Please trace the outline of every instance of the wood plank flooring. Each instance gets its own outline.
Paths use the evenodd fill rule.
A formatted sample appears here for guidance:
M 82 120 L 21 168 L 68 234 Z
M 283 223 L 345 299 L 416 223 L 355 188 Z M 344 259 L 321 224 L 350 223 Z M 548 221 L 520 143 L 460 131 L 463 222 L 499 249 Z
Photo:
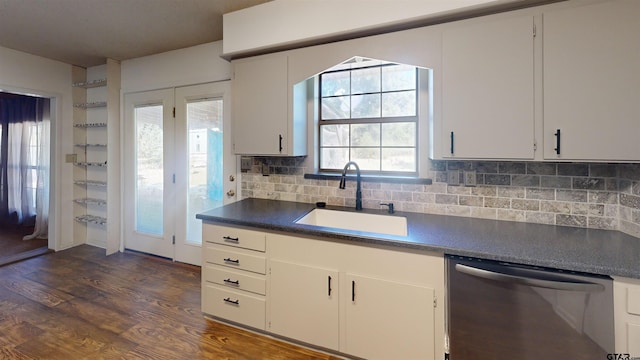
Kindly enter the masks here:
M 204 318 L 200 310 L 200 268 L 133 253 L 120 253 L 105 257 L 103 249 L 85 245 L 15 263 L 0 268 L 0 359 L 339 359 L 329 355 L 316 352 L 267 337 L 244 331 Z
M 40 255 L 48 252 L 48 241 L 44 239 L 22 240 L 23 236 L 33 232 L 33 227 L 11 226 L 0 227 L 0 265 L 3 265 Z

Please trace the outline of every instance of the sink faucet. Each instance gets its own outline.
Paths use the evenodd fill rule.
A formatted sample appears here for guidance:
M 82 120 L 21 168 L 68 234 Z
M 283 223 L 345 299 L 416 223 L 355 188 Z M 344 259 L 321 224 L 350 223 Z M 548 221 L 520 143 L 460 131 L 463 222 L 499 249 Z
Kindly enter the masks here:
M 361 175 L 359 167 L 355 161 L 349 161 L 344 167 L 339 185 L 339 189 L 345 189 L 346 179 L 346 172 L 352 164 L 356 169 L 356 180 L 357 184 L 356 189 L 356 202 L 355 209 L 358 211 L 362 210 L 362 204 L 361 181 Z

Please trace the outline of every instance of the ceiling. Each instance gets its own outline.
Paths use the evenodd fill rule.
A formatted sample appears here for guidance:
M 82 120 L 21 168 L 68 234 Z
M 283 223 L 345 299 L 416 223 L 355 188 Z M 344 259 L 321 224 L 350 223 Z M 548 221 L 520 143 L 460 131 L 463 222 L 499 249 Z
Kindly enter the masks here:
M 125 60 L 215 41 L 222 39 L 222 14 L 264 3 L 272 0 L 0 0 L 0 46 L 80 66 L 87 67 L 104 64 L 107 58 Z

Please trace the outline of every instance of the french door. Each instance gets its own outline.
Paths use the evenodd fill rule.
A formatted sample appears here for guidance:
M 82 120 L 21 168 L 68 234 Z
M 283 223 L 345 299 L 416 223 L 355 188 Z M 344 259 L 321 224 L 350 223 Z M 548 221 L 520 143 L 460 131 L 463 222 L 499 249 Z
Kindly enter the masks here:
M 236 160 L 231 151 L 230 129 L 229 82 L 221 82 L 170 89 L 125 94 L 124 225 L 124 248 L 153 254 L 196 265 L 201 264 L 201 222 L 195 218 L 195 214 L 235 201 L 237 190 L 235 179 Z

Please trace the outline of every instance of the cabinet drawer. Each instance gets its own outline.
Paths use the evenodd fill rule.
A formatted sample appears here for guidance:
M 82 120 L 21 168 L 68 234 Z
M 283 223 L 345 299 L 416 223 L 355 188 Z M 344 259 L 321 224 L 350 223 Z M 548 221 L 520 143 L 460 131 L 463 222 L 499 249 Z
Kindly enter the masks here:
M 211 264 L 206 264 L 203 268 L 203 281 L 208 282 L 215 283 L 229 288 L 253 292 L 258 294 L 265 295 L 266 291 L 266 281 L 263 276 L 255 275 L 245 272 L 233 270 L 225 267 Z
M 627 287 L 627 313 L 635 315 L 640 315 L 640 287 Z
M 242 249 L 234 249 L 219 245 L 213 245 L 205 247 L 205 256 L 204 258 L 206 263 L 211 263 L 233 268 L 243 270 L 249 271 L 261 274 L 266 274 L 266 258 L 261 254 L 254 253 L 250 254 L 246 251 L 242 251 Z
M 213 225 L 204 223 L 203 226 L 203 242 L 214 243 L 249 249 L 264 252 L 266 248 L 266 237 L 265 233 L 256 231 Z
M 202 309 L 204 313 L 263 330 L 265 329 L 266 308 L 264 297 L 239 292 L 222 288 L 216 285 L 210 285 L 208 284 L 203 287 L 202 305 Z

